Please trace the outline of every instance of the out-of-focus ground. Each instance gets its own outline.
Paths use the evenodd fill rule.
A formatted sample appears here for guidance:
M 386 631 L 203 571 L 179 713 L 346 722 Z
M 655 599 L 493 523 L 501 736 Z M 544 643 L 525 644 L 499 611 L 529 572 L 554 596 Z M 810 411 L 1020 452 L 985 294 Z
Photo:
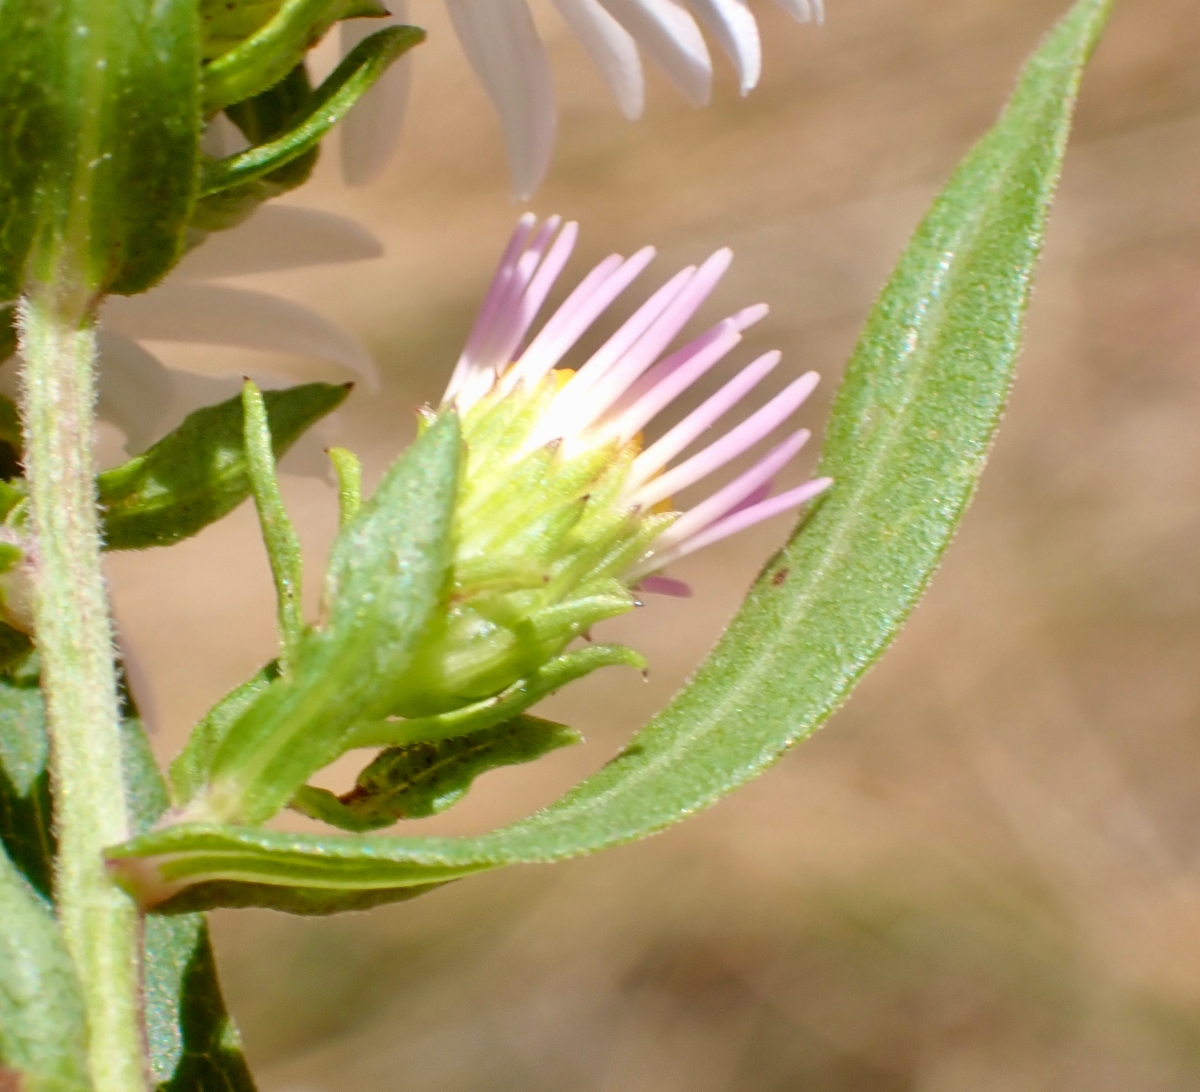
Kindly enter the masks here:
M 977 501 L 929 594 L 894 648 L 824 731 L 723 804 L 654 840 L 570 864 L 477 877 L 408 904 L 323 922 L 246 911 L 215 916 L 221 967 L 252 1060 L 266 1090 L 513 1092 L 1162 1092 L 1200 1088 L 1200 579 L 1200 8 L 1190 0 L 1124 0 L 1089 73 L 1012 405 Z M 740 357 L 777 345 L 792 372 L 815 366 L 829 378 L 807 418 L 816 427 L 870 303 L 929 197 L 996 113 L 1020 62 L 1066 3 L 1039 0 L 831 0 L 824 29 L 794 27 L 772 4 L 757 3 L 767 45 L 764 84 L 742 101 L 722 59 L 714 107 L 696 113 L 652 73 L 646 120 L 628 125 L 552 12 L 539 8 L 558 77 L 563 121 L 553 172 L 532 207 L 583 221 L 576 272 L 610 251 L 657 243 L 660 276 L 726 242 L 739 256 L 704 319 L 764 298 L 774 309 Z M 412 433 L 412 406 L 438 396 L 517 209 L 507 194 L 498 127 L 434 0 L 419 0 L 414 15 L 432 31 L 418 58 L 413 110 L 400 157 L 384 179 L 365 191 L 342 190 L 331 154 L 299 201 L 357 216 L 386 238 L 388 257 L 358 266 L 250 279 L 318 307 L 367 338 L 388 376 L 382 394 L 354 396 L 344 414 L 344 441 L 363 451 L 375 476 Z M 273 600 L 246 509 L 189 544 L 112 563 L 119 614 L 151 682 L 158 746 L 169 755 L 192 719 L 272 653 Z M 700 660 L 785 526 L 767 526 L 680 565 L 697 598 L 655 602 L 610 629 L 650 656 L 650 681 L 612 670 L 554 699 L 549 714 L 583 728 L 590 742 L 525 769 L 488 775 L 455 810 L 412 830 L 476 831 L 530 812 L 603 763 Z M 316 564 L 334 529 L 332 492 L 297 479 L 288 494 Z M 174 361 L 210 367 L 215 353 L 175 351 Z M 222 368 L 262 365 L 232 354 Z

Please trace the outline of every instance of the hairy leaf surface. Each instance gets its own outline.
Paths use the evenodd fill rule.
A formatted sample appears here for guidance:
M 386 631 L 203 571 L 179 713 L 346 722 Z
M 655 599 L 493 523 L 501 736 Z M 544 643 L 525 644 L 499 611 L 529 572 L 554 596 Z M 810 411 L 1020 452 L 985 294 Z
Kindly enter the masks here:
M 72 961 L 50 905 L 33 890 L 0 846 L 0 988 L 0 1077 L 6 1068 L 19 1075 L 18 1087 L 29 1092 L 84 1092 L 89 1086 L 85 1053 L 86 1025 L 83 1004 Z

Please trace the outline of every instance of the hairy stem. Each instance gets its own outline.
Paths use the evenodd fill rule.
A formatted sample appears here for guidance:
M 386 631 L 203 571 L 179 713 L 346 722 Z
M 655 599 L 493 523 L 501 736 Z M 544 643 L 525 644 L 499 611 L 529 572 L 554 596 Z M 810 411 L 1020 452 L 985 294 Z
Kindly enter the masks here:
M 88 1017 L 90 1071 L 95 1092 L 141 1092 L 148 1086 L 140 1025 L 138 918 L 134 904 L 106 872 L 102 850 L 130 836 L 123 775 L 113 642 L 101 565 L 92 447 L 96 344 L 94 322 L 48 290 L 21 302 L 18 319 L 23 365 L 22 401 L 35 563 L 34 615 L 48 717 L 58 845 L 55 882 L 56 906 L 82 988 Z

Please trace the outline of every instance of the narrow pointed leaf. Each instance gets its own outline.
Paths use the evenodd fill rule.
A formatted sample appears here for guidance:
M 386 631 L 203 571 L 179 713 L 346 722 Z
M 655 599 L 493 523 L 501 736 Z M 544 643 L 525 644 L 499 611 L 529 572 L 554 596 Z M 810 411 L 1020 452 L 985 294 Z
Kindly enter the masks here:
M 354 16 L 384 16 L 388 11 L 376 0 L 283 0 L 268 17 L 243 38 L 207 65 L 204 71 L 204 107 L 211 111 L 252 97 L 268 89 L 285 77 L 335 22 L 342 18 Z M 239 26 L 247 27 L 260 13 L 260 6 L 227 3 L 224 15 L 227 24 L 221 32 L 227 36 Z
M 837 483 L 789 544 L 770 564 L 714 652 L 685 689 L 607 766 L 548 808 L 521 822 L 477 838 L 421 838 L 299 835 L 216 826 L 166 829 L 114 850 L 130 878 L 147 899 L 176 896 L 187 884 L 212 882 L 211 897 L 228 898 L 242 882 L 242 895 L 270 904 L 264 888 L 322 890 L 348 898 L 442 881 L 509 863 L 554 861 L 643 837 L 708 806 L 758 773 L 827 720 L 897 634 L 934 572 L 977 485 L 1012 379 L 1031 279 L 1061 165 L 1082 68 L 1107 19 L 1109 0 L 1079 0 L 1028 64 L 1008 107 L 993 130 L 970 152 L 922 222 L 870 317 L 834 404 L 821 469 Z
M 211 194 L 198 200 L 192 219 L 193 228 L 206 232 L 222 231 L 242 223 L 263 203 L 308 182 L 319 156 L 319 145 L 313 145 L 300 155 L 290 158 L 281 166 L 248 182 Z M 302 61 L 281 81 L 253 98 L 228 107 L 225 112 L 252 146 L 268 143 L 288 131 L 305 109 L 313 90 L 309 81 L 306 65 Z
M 359 43 L 319 88 L 314 91 L 286 132 L 265 143 L 229 157 L 206 164 L 201 176 L 201 197 L 247 183 L 276 170 L 313 148 L 398 57 L 424 39 L 424 32 L 414 27 L 398 26 L 384 29 Z
M 281 650 L 279 658 L 281 670 L 286 672 L 288 661 L 304 630 L 303 614 L 301 604 L 303 567 L 300 542 L 286 509 L 279 486 L 270 428 L 263 394 L 253 382 L 247 379 L 243 388 L 244 441 L 252 493 L 276 588 Z

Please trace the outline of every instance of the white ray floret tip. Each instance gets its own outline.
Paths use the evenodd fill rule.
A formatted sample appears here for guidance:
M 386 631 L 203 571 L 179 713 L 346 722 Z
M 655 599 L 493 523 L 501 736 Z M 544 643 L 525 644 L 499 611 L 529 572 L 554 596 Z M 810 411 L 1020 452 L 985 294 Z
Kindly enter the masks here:
M 626 119 L 641 117 L 645 104 L 644 53 L 692 106 L 703 107 L 712 99 L 713 64 L 702 26 L 733 65 L 742 96 L 758 86 L 762 72 L 762 36 L 748 0 L 552 0 L 555 10 L 600 73 Z M 550 63 L 527 0 L 444 0 L 466 58 L 499 115 L 515 195 L 526 200 L 537 190 L 549 167 L 558 120 Z M 377 176 L 395 149 L 406 109 L 413 56 L 405 53 L 355 107 L 342 127 L 343 173 L 349 184 L 360 185 Z M 824 20 L 823 0 L 775 0 L 800 23 L 820 23 Z M 343 55 L 378 26 L 375 20 L 351 20 L 342 29 Z M 408 0 L 392 0 L 392 23 L 408 19 Z

